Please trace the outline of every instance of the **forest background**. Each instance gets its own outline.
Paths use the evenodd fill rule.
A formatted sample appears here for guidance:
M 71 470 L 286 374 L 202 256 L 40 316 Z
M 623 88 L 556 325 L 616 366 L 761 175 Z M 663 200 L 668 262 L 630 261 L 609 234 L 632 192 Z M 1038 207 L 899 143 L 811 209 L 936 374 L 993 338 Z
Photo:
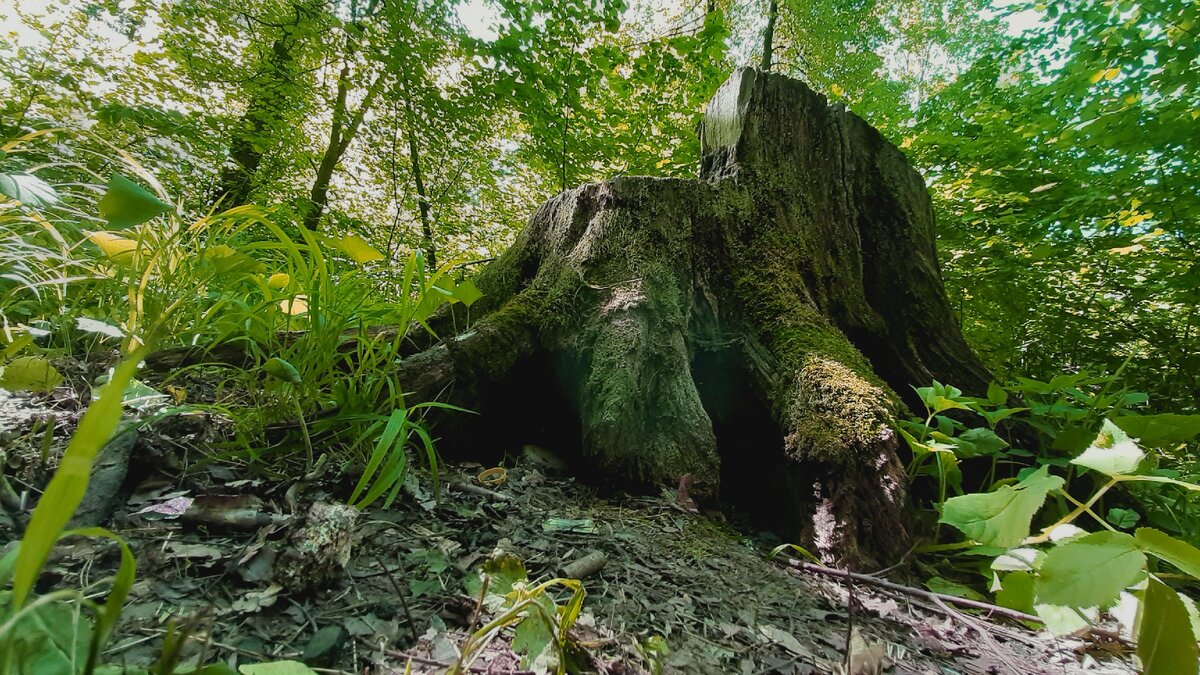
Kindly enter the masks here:
M 1195 409 L 1198 366 L 1196 327 L 1200 84 L 1195 3 L 1184 0 L 1129 2 L 1078 0 L 1042 4 L 955 0 L 771 2 L 658 0 L 614 1 L 209 0 L 92 2 L 4 2 L 0 65 L 0 137 L 11 140 L 33 131 L 55 129 L 3 159 L 8 172 L 32 169 L 71 200 L 87 173 L 108 177 L 128 152 L 180 210 L 192 217 L 242 204 L 267 205 L 280 225 L 303 223 L 330 236 L 358 236 L 389 259 L 413 249 L 429 260 L 471 263 L 502 251 L 539 203 L 559 190 L 616 175 L 692 176 L 697 166 L 696 126 L 703 104 L 736 65 L 762 63 L 764 28 L 774 11 L 771 67 L 799 78 L 864 117 L 900 147 L 927 179 L 936 204 L 942 270 L 963 331 L 998 377 L 1049 379 L 1062 372 L 1121 373 L 1131 389 L 1148 392 L 1153 409 L 1183 412 Z M 47 297 L 29 294 L 4 310 L 10 325 L 45 317 Z M 98 320 L 122 323 L 101 306 L 89 309 Z M 5 291 L 19 294 L 21 285 L 9 277 Z

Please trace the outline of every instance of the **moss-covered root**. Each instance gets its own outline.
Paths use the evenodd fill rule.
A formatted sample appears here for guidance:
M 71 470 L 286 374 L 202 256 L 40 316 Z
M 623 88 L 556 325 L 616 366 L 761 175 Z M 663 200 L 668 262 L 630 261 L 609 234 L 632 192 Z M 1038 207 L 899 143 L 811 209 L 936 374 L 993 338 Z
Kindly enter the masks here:
M 719 460 L 711 421 L 705 412 L 690 373 L 690 360 L 682 331 L 676 321 L 665 320 L 661 311 L 651 306 L 641 282 L 631 282 L 611 290 L 584 333 L 584 352 L 591 352 L 582 378 L 580 395 L 584 453 L 613 474 L 627 476 L 648 485 L 676 485 L 683 474 L 693 474 L 695 495 L 700 496 L 716 495 L 719 485 Z
M 911 540 L 908 525 L 911 513 L 908 507 L 904 471 L 892 447 L 881 446 L 879 451 L 853 465 L 842 466 L 823 463 L 809 465 L 804 472 L 814 501 L 810 507 L 811 514 L 801 529 L 799 538 L 809 546 L 812 553 L 829 565 L 852 569 L 873 570 L 899 562 L 907 551 Z
M 849 567 L 867 567 L 895 562 L 903 554 L 909 539 L 906 522 L 909 515 L 905 475 L 897 454 L 898 438 L 890 426 L 895 396 L 853 367 L 861 365 L 853 354 L 809 352 L 799 359 L 799 365 L 778 408 L 788 460 L 795 463 L 802 484 L 792 486 L 809 502 L 800 535 L 814 553 L 829 563 Z

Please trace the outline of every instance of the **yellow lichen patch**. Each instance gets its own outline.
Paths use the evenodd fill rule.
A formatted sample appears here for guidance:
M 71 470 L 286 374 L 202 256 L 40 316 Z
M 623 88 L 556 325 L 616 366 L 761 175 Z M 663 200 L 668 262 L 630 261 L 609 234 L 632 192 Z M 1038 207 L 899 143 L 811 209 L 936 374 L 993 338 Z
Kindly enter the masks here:
M 790 392 L 789 402 L 785 414 L 787 451 L 794 459 L 849 462 L 884 443 L 893 442 L 888 421 L 892 415 L 890 398 L 885 391 L 837 361 L 817 355 L 810 355 L 799 370 Z

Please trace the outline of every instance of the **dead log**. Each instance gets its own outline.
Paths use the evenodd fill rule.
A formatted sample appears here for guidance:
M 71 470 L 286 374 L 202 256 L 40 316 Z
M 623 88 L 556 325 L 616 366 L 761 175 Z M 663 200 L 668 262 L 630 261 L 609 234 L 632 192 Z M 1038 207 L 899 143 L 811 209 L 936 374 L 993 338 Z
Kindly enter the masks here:
M 481 412 L 473 428 L 457 417 L 445 435 L 453 442 L 481 443 L 478 433 L 502 421 L 533 426 L 550 413 L 538 406 L 560 403 L 554 414 L 570 419 L 584 466 L 646 486 L 676 486 L 682 474 L 693 474 L 692 495 L 754 502 L 759 513 L 828 561 L 841 565 L 892 561 L 909 547 L 906 484 L 892 423 L 912 391 L 936 378 L 981 393 L 991 377 L 966 345 L 944 293 L 936 256 L 931 201 L 921 178 L 897 148 L 858 117 L 792 79 L 743 67 L 712 98 L 701 126 L 702 160 L 699 180 L 624 177 L 564 191 L 539 208 L 511 248 L 482 271 L 476 283 L 487 296 L 473 307 L 474 325 L 402 362 L 402 381 L 418 401 L 437 397 Z

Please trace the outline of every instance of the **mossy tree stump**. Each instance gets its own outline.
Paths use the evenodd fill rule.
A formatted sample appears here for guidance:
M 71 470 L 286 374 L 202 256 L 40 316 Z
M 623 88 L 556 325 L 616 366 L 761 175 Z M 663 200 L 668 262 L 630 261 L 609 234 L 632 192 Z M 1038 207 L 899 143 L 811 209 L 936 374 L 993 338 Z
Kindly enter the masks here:
M 553 414 L 570 416 L 583 464 L 640 486 L 676 485 L 683 474 L 693 474 L 692 495 L 746 502 L 776 528 L 830 562 L 853 565 L 891 562 L 908 548 L 907 485 L 891 423 L 915 387 L 938 377 L 968 390 L 985 388 L 989 375 L 967 347 L 951 314 L 936 261 L 931 203 L 922 180 L 896 148 L 862 120 L 791 78 L 740 68 L 711 100 L 700 130 L 703 153 L 700 181 L 626 177 L 565 191 L 541 206 L 507 252 L 483 270 L 476 283 L 487 296 L 473 307 L 471 328 L 429 346 L 401 364 L 403 380 L 417 398 L 438 398 L 476 408 L 481 415 L 464 436 L 461 416 L 442 426 L 453 440 L 486 445 L 489 425 L 501 422 L 532 425 L 549 412 L 531 401 L 552 397 L 565 404 Z M 440 316 L 439 335 L 451 333 L 449 316 Z

